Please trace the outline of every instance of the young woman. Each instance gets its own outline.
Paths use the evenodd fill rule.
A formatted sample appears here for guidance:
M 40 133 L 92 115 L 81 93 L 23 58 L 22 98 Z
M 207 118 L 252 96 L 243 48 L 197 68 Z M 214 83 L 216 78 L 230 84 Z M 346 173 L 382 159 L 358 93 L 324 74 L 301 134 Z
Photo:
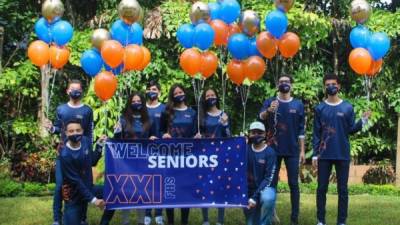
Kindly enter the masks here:
M 226 113 L 222 112 L 219 108 L 219 99 L 217 93 L 212 89 L 207 89 L 203 94 L 201 100 L 202 109 L 201 114 L 201 133 L 203 137 L 210 138 L 216 138 L 229 137 L 231 136 L 230 127 L 228 121 L 228 117 Z M 224 208 L 218 208 L 218 217 L 216 225 L 222 225 L 224 222 Z M 209 225 L 208 211 L 207 207 L 202 209 L 203 221 L 203 225 Z
M 174 84 L 170 89 L 168 97 L 168 101 L 165 113 L 163 113 L 161 120 L 161 130 L 163 133 L 163 138 L 198 138 L 201 136 L 197 132 L 197 114 L 191 107 L 187 106 L 186 99 L 186 92 L 184 88 L 178 84 Z M 188 221 L 190 209 L 188 208 L 181 208 L 181 225 L 189 225 Z M 167 213 L 168 223 L 170 225 L 174 224 L 174 209 L 166 209 Z

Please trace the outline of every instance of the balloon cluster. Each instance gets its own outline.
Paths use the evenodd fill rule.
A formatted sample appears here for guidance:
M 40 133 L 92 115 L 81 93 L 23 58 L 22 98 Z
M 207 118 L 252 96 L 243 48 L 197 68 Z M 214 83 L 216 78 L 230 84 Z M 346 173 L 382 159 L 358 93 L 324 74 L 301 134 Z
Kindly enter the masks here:
M 351 17 L 359 24 L 351 30 L 350 37 L 350 42 L 353 48 L 349 56 L 349 63 L 352 69 L 358 74 L 363 76 L 374 77 L 381 69 L 383 62 L 383 58 L 390 48 L 390 40 L 387 34 L 383 32 L 371 32 L 367 27 L 363 25 L 368 19 L 371 14 L 372 9 L 368 2 L 364 0 L 354 0 L 351 4 Z
M 73 33 L 73 28 L 70 23 L 61 19 L 64 12 L 64 6 L 61 0 L 46 0 L 42 6 L 42 16 L 35 24 L 34 29 L 36 34 L 39 39 L 31 43 L 28 48 L 28 58 L 37 66 L 42 67 L 50 63 L 51 66 L 55 69 L 60 69 L 69 61 L 70 51 L 65 45 L 72 39 Z
M 117 80 L 115 76 L 123 72 L 135 70 L 140 71 L 144 70 L 151 61 L 151 54 L 149 50 L 143 46 L 143 29 L 137 22 L 142 16 L 142 10 L 139 4 L 136 0 L 122 0 L 118 6 L 118 11 L 120 19 L 114 22 L 111 27 L 110 32 L 105 29 L 96 29 L 91 36 L 91 41 L 93 48 L 84 52 L 80 60 L 83 70 L 90 76 L 95 78 L 95 90 L 96 94 L 101 100 L 105 101 L 111 98 L 115 93 L 117 86 Z M 104 66 L 105 71 L 102 71 Z

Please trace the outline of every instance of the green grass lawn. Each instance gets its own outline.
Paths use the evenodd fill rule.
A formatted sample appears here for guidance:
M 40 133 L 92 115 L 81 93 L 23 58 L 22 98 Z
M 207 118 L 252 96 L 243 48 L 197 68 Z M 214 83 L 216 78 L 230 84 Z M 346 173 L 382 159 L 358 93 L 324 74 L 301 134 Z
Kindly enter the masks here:
M 350 197 L 349 215 L 348 224 L 351 225 L 400 225 L 400 217 L 398 217 L 400 210 L 400 197 L 386 196 L 354 195 Z M 0 198 L 0 225 L 44 225 L 51 224 L 52 220 L 52 197 L 31 197 L 27 198 L 21 197 L 13 198 Z M 303 194 L 301 201 L 300 225 L 315 225 L 315 195 Z M 283 225 L 289 224 L 290 210 L 289 194 L 278 194 L 277 210 L 280 218 Z M 328 225 L 336 225 L 337 195 L 328 195 L 327 221 Z M 226 220 L 225 225 L 242 225 L 244 220 L 241 209 L 228 209 L 225 216 Z M 88 215 L 90 224 L 98 224 L 101 213 L 101 211 L 91 206 Z M 191 210 L 190 219 L 192 225 L 201 225 L 201 213 L 199 209 Z M 115 225 L 120 224 L 120 215 L 118 212 L 112 224 Z M 215 221 L 216 215 L 216 210 L 211 210 L 210 215 L 211 221 Z M 176 213 L 177 220 L 180 213 Z M 134 217 L 134 212 L 132 215 L 132 222 Z

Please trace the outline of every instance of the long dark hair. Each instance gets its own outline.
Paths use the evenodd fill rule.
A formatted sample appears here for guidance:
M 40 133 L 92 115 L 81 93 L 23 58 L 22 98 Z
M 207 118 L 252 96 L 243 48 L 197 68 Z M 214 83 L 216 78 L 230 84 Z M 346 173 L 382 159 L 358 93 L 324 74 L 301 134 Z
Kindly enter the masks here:
M 220 99 L 218 93 L 214 90 L 216 89 L 211 88 L 207 88 L 202 94 L 200 104 L 201 109 L 198 110 L 198 111 L 200 114 L 200 124 L 205 125 L 204 122 L 205 124 L 204 120 L 210 107 L 209 108 L 206 102 L 206 93 L 209 91 L 213 91 L 217 99 L 217 103 L 216 106 L 219 110 L 220 106 Z
M 174 118 L 174 109 L 176 106 L 173 99 L 174 99 L 174 92 L 176 88 L 180 88 L 184 93 L 186 96 L 186 91 L 184 87 L 180 84 L 174 84 L 170 89 L 168 95 L 168 99 L 166 107 L 168 130 Z M 184 102 L 186 106 L 187 104 L 187 100 L 186 98 Z
M 141 101 L 142 107 L 140 111 L 141 120 L 143 128 L 143 132 L 147 132 L 148 131 L 150 127 L 150 123 L 145 99 L 143 95 L 139 92 L 134 92 L 130 94 L 125 106 L 125 108 L 123 112 L 123 117 L 126 121 L 127 122 L 125 126 L 126 127 L 122 127 L 122 131 L 125 138 L 134 137 L 135 135 L 132 130 L 133 116 L 134 114 L 132 108 L 131 109 L 132 100 L 134 96 L 138 96 L 139 97 Z

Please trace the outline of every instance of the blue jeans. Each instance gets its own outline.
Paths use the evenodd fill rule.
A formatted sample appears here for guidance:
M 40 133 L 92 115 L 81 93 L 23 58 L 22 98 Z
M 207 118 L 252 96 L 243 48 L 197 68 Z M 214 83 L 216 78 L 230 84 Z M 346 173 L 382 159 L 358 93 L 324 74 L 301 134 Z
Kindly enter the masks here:
M 155 217 L 162 216 L 162 209 L 158 208 L 159 209 L 154 209 L 155 211 Z M 146 217 L 152 217 L 152 209 L 146 209 Z
M 266 187 L 260 194 L 260 199 L 257 203 L 256 207 L 249 209 L 245 208 L 244 213 L 246 221 L 246 225 L 272 225 L 272 219 L 275 206 L 276 196 L 276 189 L 271 187 Z
M 288 184 L 290 189 L 291 211 L 291 221 L 293 222 L 297 222 L 299 214 L 300 196 L 298 177 L 299 173 L 299 156 L 292 157 L 288 156 L 278 156 L 277 159 L 277 166 L 276 171 L 274 177 L 273 186 L 277 186 L 282 160 L 284 160 L 287 172 L 288 182 Z
M 62 207 L 62 188 L 63 180 L 62 176 L 61 163 L 59 157 L 57 157 L 55 165 L 55 180 L 56 184 L 54 192 L 53 201 L 53 220 L 56 221 L 61 222 L 62 218 L 62 211 L 61 213 Z
M 317 217 L 320 222 L 325 223 L 326 205 L 326 194 L 328 190 L 330 176 L 333 165 L 335 166 L 337 180 L 338 200 L 338 210 L 337 223 L 340 224 L 342 223 L 345 224 L 347 218 L 348 206 L 348 183 L 349 173 L 350 161 L 344 160 L 318 160 L 318 177 L 317 200 Z
M 223 224 L 224 222 L 224 208 L 218 208 L 218 211 L 217 222 Z M 207 222 L 209 221 L 208 212 L 208 208 L 202 208 L 202 210 L 203 222 Z

